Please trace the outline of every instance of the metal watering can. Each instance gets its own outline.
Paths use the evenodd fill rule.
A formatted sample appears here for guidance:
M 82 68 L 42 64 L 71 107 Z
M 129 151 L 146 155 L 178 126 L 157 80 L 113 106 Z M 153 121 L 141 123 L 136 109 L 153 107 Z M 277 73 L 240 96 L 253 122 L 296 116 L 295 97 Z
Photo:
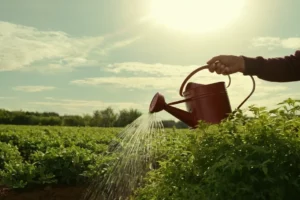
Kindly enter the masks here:
M 152 113 L 159 112 L 163 110 L 167 111 L 167 112 L 188 125 L 188 126 L 192 128 L 196 128 L 200 120 L 204 121 L 211 124 L 216 124 L 220 123 L 223 119 L 227 118 L 230 113 L 232 113 L 230 102 L 227 93 L 225 82 L 218 82 L 206 85 L 192 82 L 189 82 L 186 86 L 184 93 L 183 89 L 188 80 L 197 72 L 208 68 L 208 65 L 206 65 L 196 69 L 186 77 L 181 86 L 179 92 L 180 96 L 185 99 L 173 102 L 167 104 L 163 95 L 159 93 L 156 93 L 151 102 L 149 108 L 149 112 Z M 253 84 L 253 88 L 250 94 L 246 98 L 236 109 L 237 110 L 248 100 L 253 93 L 255 89 L 255 82 L 252 76 L 250 76 L 252 80 Z M 187 111 L 182 110 L 172 106 L 170 106 L 181 103 L 185 101 Z M 229 82 L 227 88 L 230 86 L 231 80 L 230 76 L 228 74 Z

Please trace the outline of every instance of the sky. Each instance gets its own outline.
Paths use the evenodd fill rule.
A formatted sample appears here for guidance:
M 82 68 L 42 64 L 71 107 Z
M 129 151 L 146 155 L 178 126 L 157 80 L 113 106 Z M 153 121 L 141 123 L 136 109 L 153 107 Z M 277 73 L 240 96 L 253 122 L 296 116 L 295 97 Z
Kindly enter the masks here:
M 227 6 L 217 0 L 205 1 L 185 0 L 183 4 L 176 5 L 169 0 L 160 0 L 155 11 L 153 0 L 74 0 L 70 1 L 52 0 L 0 0 L 0 107 L 8 110 L 53 111 L 62 114 L 91 114 L 95 110 L 101 110 L 110 106 L 117 111 L 126 108 L 135 108 L 146 114 L 153 96 L 157 92 L 163 94 L 167 102 L 181 100 L 179 89 L 183 80 L 195 69 L 206 64 L 211 57 L 222 54 L 241 55 L 251 57 L 262 56 L 267 58 L 291 55 L 300 47 L 299 0 L 245 0 L 243 5 L 237 6 L 238 1 L 230 0 Z M 255 77 L 256 90 L 242 108 L 252 105 L 263 106 L 271 108 L 281 101 L 289 97 L 296 99 L 300 97 L 298 82 L 282 83 L 266 82 Z M 252 85 L 250 77 L 234 73 L 228 92 L 232 108 L 237 107 L 251 91 Z M 221 81 L 228 82 L 228 77 L 202 70 L 189 81 L 205 84 Z M 163 111 L 159 115 L 165 119 L 175 119 L 169 114 Z M 220 22 L 231 16 L 230 12 L 234 18 L 221 26 Z M 176 107 L 185 109 L 184 102 Z

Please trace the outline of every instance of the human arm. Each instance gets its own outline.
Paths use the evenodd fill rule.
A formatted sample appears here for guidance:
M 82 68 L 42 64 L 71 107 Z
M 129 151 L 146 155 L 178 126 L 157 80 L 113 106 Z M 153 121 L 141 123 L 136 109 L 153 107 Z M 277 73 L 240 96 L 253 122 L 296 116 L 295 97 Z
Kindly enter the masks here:
M 212 72 L 216 71 L 219 74 L 225 74 L 223 75 L 239 72 L 243 73 L 245 75 L 254 75 L 261 79 L 268 81 L 277 82 L 281 82 L 300 81 L 300 51 L 296 51 L 294 55 L 286 56 L 285 57 L 271 58 L 267 59 L 260 56 L 261 57 L 252 58 L 244 56 L 231 56 L 225 55 L 217 56 L 208 61 L 209 69 Z

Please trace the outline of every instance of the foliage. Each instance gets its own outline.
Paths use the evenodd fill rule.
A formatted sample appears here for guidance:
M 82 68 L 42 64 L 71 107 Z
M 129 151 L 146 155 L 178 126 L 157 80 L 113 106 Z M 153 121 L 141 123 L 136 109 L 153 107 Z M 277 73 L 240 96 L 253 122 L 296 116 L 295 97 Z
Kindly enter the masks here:
M 74 116 L 70 115 L 66 115 L 68 116 L 64 116 L 62 120 L 63 127 L 64 126 L 85 126 L 86 124 L 87 123 L 83 120 L 85 119 L 80 116 L 72 115 Z
M 142 115 L 140 111 L 133 109 L 128 110 L 126 109 L 121 110 L 117 113 L 110 107 L 103 110 L 97 110 L 93 112 L 93 115 L 86 114 L 82 116 L 78 115 L 66 115 L 60 116 L 59 114 L 51 112 L 40 112 L 14 111 L 8 111 L 0 108 L 0 124 L 21 125 L 39 125 L 62 126 L 81 126 L 104 127 L 124 127 L 132 122 Z
M 0 143 L 0 169 L 3 169 L 6 162 L 19 162 L 23 159 L 22 158 L 19 151 L 17 147 L 10 144 L 5 143 L 1 142 Z
M 173 120 L 163 120 L 162 123 L 165 128 L 174 128 L 172 127 L 179 129 L 188 128 L 188 127 L 184 122 L 180 121 L 176 122 Z
M 128 109 L 125 109 L 121 110 L 118 116 L 118 117 L 115 122 L 115 126 L 118 127 L 124 127 L 129 124 L 130 124 L 136 119 L 142 115 L 143 114 L 139 111 L 135 109 L 131 109 L 127 110 Z
M 205 199 L 215 200 L 232 199 L 297 199 L 300 194 L 300 137 L 299 101 L 287 99 L 276 109 L 268 111 L 263 107 L 250 106 L 246 112 L 238 110 L 220 124 L 212 125 L 200 122 L 198 128 L 193 130 L 185 129 L 167 129 L 153 141 L 156 148 L 152 155 L 155 159 L 151 165 L 144 182 L 135 192 L 132 198 L 137 200 L 154 199 Z M 112 153 L 109 146 L 121 128 L 66 127 L 58 126 L 47 127 L 43 126 L 0 126 L 0 185 L 16 188 L 27 188 L 54 184 L 71 185 L 87 183 L 90 178 L 96 176 L 100 178 L 108 175 L 112 169 L 112 165 L 118 156 Z M 108 109 L 107 116 L 115 116 Z M 106 113 L 99 112 L 101 117 Z
M 47 126 L 45 125 L 54 126 L 78 126 L 101 127 L 125 127 L 141 116 L 142 114 L 139 110 L 135 109 L 122 109 L 117 113 L 110 107 L 103 110 L 95 110 L 92 115 L 88 114 L 84 114 L 83 116 L 77 115 L 60 115 L 56 113 L 52 112 L 39 112 L 17 111 L 8 111 L 0 108 L 0 124 L 15 125 L 38 125 Z M 163 120 L 164 128 L 170 128 L 174 127 L 179 128 L 187 128 L 187 125 L 180 121 L 176 122 L 173 120 Z
M 98 110 L 94 112 L 93 117 L 91 121 L 91 125 L 94 126 L 111 127 L 113 127 L 117 119 L 117 115 L 111 107 L 109 107 L 104 110 L 100 111 L 98 111 Z
M 300 108 L 298 100 L 287 99 L 276 109 L 268 111 L 263 107 L 250 106 L 247 111 L 252 115 L 248 117 L 244 111 L 238 110 L 219 125 L 209 125 L 200 121 L 197 130 L 185 132 L 175 130 L 173 134 L 167 134 L 157 141 L 160 147 L 155 154 L 158 166 L 147 174 L 144 185 L 136 191 L 135 199 L 141 200 L 148 199 L 208 199 L 212 200 L 243 199 L 298 199 L 300 192 L 300 140 L 299 135 L 300 119 L 298 115 Z
M 0 185 L 4 185 L 8 187 L 17 188 L 29 188 L 49 184 L 72 185 L 79 184 L 83 184 L 91 177 L 103 174 L 109 167 L 114 158 L 114 155 L 104 157 L 102 153 L 108 151 L 108 146 L 120 129 L 90 128 L 54 127 L 13 126 L 6 126 L 0 126 Z

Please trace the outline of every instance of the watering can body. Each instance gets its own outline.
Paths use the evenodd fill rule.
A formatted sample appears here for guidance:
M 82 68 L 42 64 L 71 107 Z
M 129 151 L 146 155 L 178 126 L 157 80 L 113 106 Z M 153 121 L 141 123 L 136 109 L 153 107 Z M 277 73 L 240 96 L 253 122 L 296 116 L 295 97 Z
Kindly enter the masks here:
M 197 69 L 192 72 L 183 82 L 180 89 L 179 94 L 185 99 L 173 102 L 167 104 L 165 101 L 164 96 L 159 93 L 156 93 L 151 102 L 149 109 L 150 113 L 158 112 L 164 110 L 166 111 L 192 128 L 196 128 L 200 120 L 212 124 L 216 124 L 220 123 L 223 119 L 227 118 L 230 113 L 232 113 L 230 102 L 226 88 L 225 82 L 218 82 L 206 85 L 192 82 L 190 82 L 186 85 L 185 92 L 183 89 L 189 78 L 199 71 L 208 67 L 206 66 Z M 185 103 L 187 111 L 181 110 L 171 105 L 179 104 L 180 103 Z M 239 105 L 237 109 L 241 107 L 244 102 L 251 96 L 255 88 L 255 83 L 252 91 L 244 101 Z M 251 76 L 253 83 L 255 82 L 252 76 Z M 229 87 L 231 80 L 228 75 L 230 81 L 228 87 Z
M 214 124 L 219 123 L 229 115 L 232 112 L 230 103 L 224 82 L 219 82 L 211 84 L 206 85 L 194 83 L 191 82 L 187 84 L 186 89 L 183 94 L 186 101 L 186 106 L 187 112 L 191 113 L 195 121 L 193 125 L 193 127 L 197 124 L 199 120 Z

